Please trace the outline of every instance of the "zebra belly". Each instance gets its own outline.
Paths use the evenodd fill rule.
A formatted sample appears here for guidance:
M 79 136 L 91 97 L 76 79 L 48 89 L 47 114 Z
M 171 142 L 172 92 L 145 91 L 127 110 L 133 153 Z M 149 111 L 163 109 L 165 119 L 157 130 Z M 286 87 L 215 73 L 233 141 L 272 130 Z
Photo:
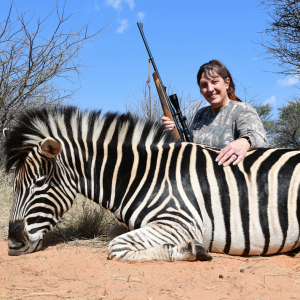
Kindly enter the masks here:
M 225 254 L 234 255 L 242 255 L 244 251 L 244 249 L 242 246 L 243 242 L 242 240 L 240 244 L 231 245 L 230 252 Z M 248 255 L 251 256 L 255 256 L 260 255 L 263 253 L 265 244 L 254 244 Z M 300 247 L 300 243 L 298 240 L 297 242 L 291 243 L 290 244 L 286 243 L 284 247 L 280 252 L 280 253 L 284 253 L 292 250 L 298 247 Z M 270 246 L 268 250 L 267 255 L 276 254 L 278 254 L 281 244 L 279 243 L 277 244 L 270 245 Z M 211 250 L 211 252 L 216 253 L 224 253 L 223 249 L 219 247 L 215 246 L 215 244 L 213 244 Z M 224 243 L 225 241 L 223 240 L 221 241 L 216 241 L 216 244 Z
M 271 242 L 268 247 L 266 255 L 268 255 L 287 252 L 292 250 L 300 246 L 299 233 L 299 228 L 298 224 L 290 225 L 290 230 L 287 235 L 285 241 L 284 241 L 282 237 L 282 233 L 277 236 L 272 237 Z M 258 238 L 252 238 L 250 250 L 248 255 L 260 255 L 264 252 L 266 245 L 266 241 L 264 237 L 258 234 Z M 235 255 L 242 255 L 245 250 L 245 241 L 243 238 L 239 239 L 235 238 L 231 243 L 229 252 L 226 254 Z M 226 245 L 226 240 L 225 236 L 222 238 L 219 237 L 213 240 L 210 252 L 219 253 L 224 253 L 224 248 L 219 245 Z
M 225 254 L 236 255 L 242 255 L 245 249 L 244 244 L 245 246 L 245 243 L 243 239 L 238 240 L 236 239 L 233 244 L 231 244 L 229 251 L 229 252 Z M 211 248 L 211 252 L 216 253 L 225 253 L 223 247 L 220 247 L 220 245 L 224 245 L 226 244 L 226 240 L 224 239 L 215 239 L 212 244 Z

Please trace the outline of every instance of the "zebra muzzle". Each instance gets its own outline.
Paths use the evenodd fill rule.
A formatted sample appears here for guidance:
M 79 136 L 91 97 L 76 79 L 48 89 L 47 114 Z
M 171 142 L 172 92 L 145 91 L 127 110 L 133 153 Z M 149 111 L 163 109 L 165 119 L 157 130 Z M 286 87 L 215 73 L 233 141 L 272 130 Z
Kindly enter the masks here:
M 42 239 L 39 239 L 35 241 L 30 241 L 27 233 L 25 229 L 24 221 L 23 220 L 19 220 L 17 221 L 11 222 L 9 225 L 8 248 L 8 255 L 13 256 L 17 256 L 29 253 L 31 253 L 40 249 L 42 245 Z

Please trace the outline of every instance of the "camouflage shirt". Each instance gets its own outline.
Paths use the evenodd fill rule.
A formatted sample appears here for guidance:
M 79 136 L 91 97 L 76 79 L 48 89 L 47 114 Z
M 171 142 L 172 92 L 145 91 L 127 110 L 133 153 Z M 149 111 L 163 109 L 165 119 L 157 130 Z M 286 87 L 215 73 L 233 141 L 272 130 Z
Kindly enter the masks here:
M 268 142 L 263 125 L 255 109 L 248 103 L 234 101 L 230 100 L 228 104 L 220 110 L 215 112 L 211 112 L 211 105 L 200 109 L 195 116 L 190 127 L 191 132 L 194 138 L 194 142 L 200 144 L 214 147 L 223 148 L 229 143 L 242 137 L 249 137 L 251 144 L 250 150 L 258 148 L 268 148 Z

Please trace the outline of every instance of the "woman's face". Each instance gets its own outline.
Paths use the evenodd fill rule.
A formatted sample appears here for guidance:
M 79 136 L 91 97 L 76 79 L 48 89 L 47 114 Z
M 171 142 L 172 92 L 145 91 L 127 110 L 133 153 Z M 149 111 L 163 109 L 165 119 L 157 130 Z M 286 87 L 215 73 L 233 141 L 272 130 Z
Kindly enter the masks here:
M 217 111 L 228 104 L 230 100 L 227 94 L 227 90 L 229 87 L 229 83 L 230 79 L 228 77 L 224 82 L 224 79 L 220 76 L 212 77 L 208 74 L 203 73 L 200 80 L 199 87 L 200 85 L 200 90 L 205 99 L 211 104 L 211 107 L 213 111 Z

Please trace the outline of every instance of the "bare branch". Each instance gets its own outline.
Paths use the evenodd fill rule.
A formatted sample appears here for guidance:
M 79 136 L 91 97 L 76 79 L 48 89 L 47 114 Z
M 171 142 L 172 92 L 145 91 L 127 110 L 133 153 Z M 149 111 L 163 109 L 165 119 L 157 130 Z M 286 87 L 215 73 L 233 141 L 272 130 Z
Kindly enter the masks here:
M 160 101 L 157 93 L 152 93 L 151 98 L 151 109 L 150 106 L 150 102 L 147 93 L 147 86 L 146 86 L 140 90 L 142 96 L 137 96 L 133 95 L 131 100 L 126 98 L 125 110 L 130 112 L 136 115 L 140 118 L 147 120 L 153 120 L 151 121 L 161 122 L 161 118 L 163 114 Z M 168 89 L 167 87 L 168 94 L 177 94 L 182 113 L 187 117 L 187 126 L 189 127 L 192 121 L 195 114 L 199 109 L 201 107 L 207 103 L 203 98 L 195 97 L 189 93 L 190 94 L 185 94 L 184 92 L 178 93 L 178 91 L 169 85 Z
M 0 23 L 0 132 L 11 123 L 19 113 L 27 109 L 49 105 L 57 105 L 74 96 L 77 90 L 64 90 L 56 83 L 55 79 L 61 78 L 72 82 L 73 74 L 81 75 L 81 67 L 85 67 L 80 56 L 80 52 L 83 48 L 85 43 L 93 41 L 101 37 L 107 29 L 108 25 L 91 34 L 88 31 L 88 24 L 77 30 L 72 29 L 68 31 L 63 31 L 63 26 L 74 14 L 65 16 L 65 1 L 60 9 L 58 1 L 50 13 L 43 19 L 34 20 L 35 16 L 28 16 L 28 12 L 23 13 L 19 13 L 16 7 L 16 19 L 11 21 L 14 2 L 12 2 L 6 19 Z M 56 24 L 50 35 L 45 33 L 46 24 L 50 17 L 56 18 Z M 34 26 L 33 21 L 37 22 Z
M 267 21 L 268 28 L 261 32 L 262 38 L 257 44 L 261 45 L 264 49 L 263 55 L 265 55 L 266 59 L 274 59 L 278 62 L 275 63 L 280 67 L 280 71 L 276 72 L 276 74 L 289 75 L 299 78 L 300 74 L 300 5 L 299 0 L 261 0 L 260 5 L 264 8 L 271 12 L 267 13 L 271 19 Z

